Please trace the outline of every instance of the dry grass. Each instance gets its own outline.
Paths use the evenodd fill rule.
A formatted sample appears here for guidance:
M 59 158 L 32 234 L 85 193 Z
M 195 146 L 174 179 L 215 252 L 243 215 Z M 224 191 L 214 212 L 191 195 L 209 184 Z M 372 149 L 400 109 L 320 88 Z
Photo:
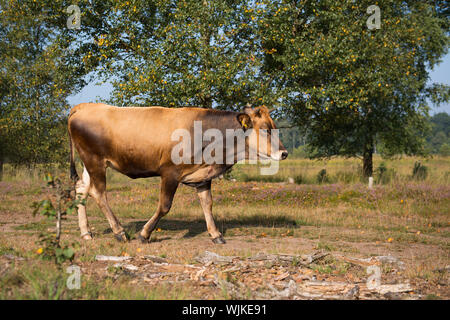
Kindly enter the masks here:
M 182 185 L 177 192 L 171 212 L 158 225 L 159 230 L 152 234 L 153 243 L 143 245 L 134 240 L 124 244 L 115 243 L 105 218 L 92 200 L 88 200 L 88 215 L 95 234 L 95 240 L 90 242 L 80 242 L 76 217 L 71 215 L 64 223 L 64 241 L 81 243 L 75 262 L 89 268 L 95 255 L 148 254 L 163 256 L 172 262 L 192 264 L 194 256 L 208 249 L 223 255 L 251 256 L 259 252 L 301 254 L 317 249 L 360 257 L 391 254 L 405 261 L 407 268 L 401 275 L 419 286 L 424 295 L 449 298 L 448 273 L 441 272 L 449 263 L 450 210 L 449 157 L 421 160 L 428 168 L 428 177 L 422 182 L 411 178 L 415 158 L 405 158 L 398 160 L 385 161 L 386 166 L 396 171 L 395 178 L 384 184 L 378 184 L 370 191 L 358 177 L 359 160 L 337 159 L 321 162 L 300 159 L 283 161 L 279 173 L 280 180 L 302 174 L 310 184 L 298 184 L 218 180 L 213 183 L 214 211 L 216 223 L 229 243 L 223 246 L 214 246 L 209 239 L 202 212 L 194 191 Z M 0 254 L 11 253 L 29 258 L 26 264 L 9 265 L 0 260 L 1 298 L 27 299 L 34 298 L 100 299 L 105 298 L 159 298 L 168 299 L 201 298 L 215 299 L 224 297 L 219 289 L 169 285 L 163 284 L 150 288 L 133 285 L 126 278 L 114 281 L 109 277 L 98 278 L 88 272 L 84 278 L 84 289 L 76 293 L 63 290 L 57 297 L 45 284 L 64 280 L 53 278 L 57 272 L 49 272 L 53 267 L 37 259 L 37 238 L 39 233 L 54 226 L 40 217 L 32 218 L 30 205 L 34 200 L 42 199 L 40 176 L 45 169 L 29 172 L 7 168 L 4 181 L 0 183 Z M 111 171 L 108 180 L 108 197 L 112 208 L 130 234 L 134 235 L 151 216 L 156 208 L 159 190 L 159 178 L 131 180 Z M 256 177 L 257 166 L 238 165 L 232 174 L 238 178 L 243 174 Z M 331 178 L 329 183 L 320 184 L 312 183 L 318 171 L 325 168 Z M 313 271 L 327 274 L 327 266 Z M 375 158 L 375 168 L 383 160 Z M 30 270 L 40 270 L 40 276 Z
M 302 184 L 316 184 L 319 171 L 325 169 L 327 173 L 330 183 L 352 183 L 367 182 L 360 174 L 362 170 L 362 161 L 358 159 L 333 158 L 329 160 L 289 159 L 280 162 L 278 173 L 272 176 L 260 176 L 260 167 L 264 166 L 239 164 L 233 168 L 233 175 L 237 180 L 252 181 L 263 181 L 266 179 L 269 181 L 287 181 L 288 177 L 301 177 Z M 406 182 L 411 180 L 414 163 L 418 161 L 422 164 L 428 167 L 428 175 L 425 181 L 429 181 L 433 183 L 446 184 L 450 183 L 450 171 L 449 158 L 437 156 L 432 158 L 403 157 L 398 159 L 387 160 L 375 155 L 373 161 L 374 174 L 375 182 L 381 183 L 378 169 L 382 163 L 386 166 L 388 170 L 387 174 L 391 176 L 390 182 L 395 184 L 401 182 Z

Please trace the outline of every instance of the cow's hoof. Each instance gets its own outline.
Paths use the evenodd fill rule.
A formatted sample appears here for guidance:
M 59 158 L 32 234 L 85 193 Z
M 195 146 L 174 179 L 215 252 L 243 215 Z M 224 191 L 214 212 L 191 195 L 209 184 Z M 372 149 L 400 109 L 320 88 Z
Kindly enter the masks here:
M 226 244 L 226 242 L 224 238 L 222 237 L 224 236 L 219 236 L 213 239 L 212 240 L 213 243 L 216 244 Z
M 91 232 L 87 232 L 81 235 L 82 240 L 91 240 L 93 239 L 92 234 Z
M 120 242 L 127 242 L 128 240 L 128 238 L 125 232 L 123 231 L 119 233 L 114 235 L 115 239 Z
M 143 236 L 139 234 L 137 238 L 142 244 L 146 244 L 150 243 L 150 236 L 148 239 L 143 237 Z

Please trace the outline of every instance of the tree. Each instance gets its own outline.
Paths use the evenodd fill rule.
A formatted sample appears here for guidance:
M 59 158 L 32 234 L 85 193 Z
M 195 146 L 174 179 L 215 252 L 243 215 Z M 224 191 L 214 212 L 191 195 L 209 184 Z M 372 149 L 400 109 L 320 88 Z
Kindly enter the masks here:
M 439 152 L 441 155 L 446 156 L 450 156 L 450 143 L 443 143 L 440 147 Z
M 430 135 L 427 138 L 427 142 L 430 148 L 433 153 L 445 153 L 446 148 L 445 144 L 450 145 L 450 117 L 446 112 L 442 112 L 434 115 L 430 120 L 432 128 Z M 441 147 L 444 146 L 444 152 L 441 152 Z
M 363 158 L 363 174 L 370 177 L 373 172 L 372 156 L 376 142 L 381 143 L 386 156 L 400 153 L 413 154 L 423 154 L 426 134 L 428 130 L 428 112 L 427 97 L 436 102 L 448 101 L 449 86 L 437 84 L 427 85 L 429 69 L 436 65 L 448 50 L 448 32 L 449 22 L 443 13 L 446 3 L 439 1 L 389 1 L 377 2 L 381 12 L 381 28 L 368 30 L 367 21 L 370 15 L 366 11 L 373 1 L 290 0 L 264 1 L 263 7 L 267 10 L 259 19 L 259 32 L 265 52 L 265 70 L 271 73 L 276 80 L 278 90 L 283 92 L 281 103 L 286 113 L 305 133 L 315 157 L 329 157 L 337 155 L 356 156 Z
M 443 131 L 439 131 L 431 138 L 431 142 L 430 140 L 433 150 L 433 152 L 438 153 L 440 149 L 441 145 L 442 145 L 448 141 L 448 138 Z
M 0 173 L 5 159 L 14 164 L 32 164 L 53 161 L 62 161 L 67 158 L 66 149 L 65 111 L 69 108 L 65 98 L 85 84 L 82 78 L 85 71 L 70 53 L 71 42 L 67 35 L 65 7 L 63 1 L 36 1 L 0 0 L 0 35 L 2 40 L 0 46 Z
M 431 121 L 433 124 L 432 133 L 435 134 L 438 132 L 443 132 L 447 137 L 450 136 L 450 115 L 445 112 L 440 112 L 431 117 Z
M 260 71 L 262 52 L 257 50 L 258 40 L 255 33 L 257 13 L 252 2 L 241 0 L 186 0 L 182 1 L 131 1 L 126 3 L 121 1 L 106 1 L 110 4 L 95 10 L 96 14 L 101 14 L 102 24 L 95 22 L 98 18 L 88 12 L 82 20 L 81 32 L 94 36 L 93 48 L 83 59 L 98 61 L 100 66 L 98 74 L 103 81 L 111 81 L 114 89 L 111 95 L 111 103 L 118 105 L 162 105 L 170 107 L 188 105 L 195 105 L 208 108 L 214 107 L 224 109 L 240 108 L 247 103 L 272 103 L 276 99 L 271 92 L 271 81 Z M 92 5 L 86 4 L 81 10 L 91 12 Z
M 295 150 L 298 146 L 304 145 L 304 139 L 299 130 L 298 127 L 290 125 L 289 121 L 286 119 L 279 119 L 277 122 L 277 128 L 280 128 L 279 136 L 283 144 L 290 152 Z

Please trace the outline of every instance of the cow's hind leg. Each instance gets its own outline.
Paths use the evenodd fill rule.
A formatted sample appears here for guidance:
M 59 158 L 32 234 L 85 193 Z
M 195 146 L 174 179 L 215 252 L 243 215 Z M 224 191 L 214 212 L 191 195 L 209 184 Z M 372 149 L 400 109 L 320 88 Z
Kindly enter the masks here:
M 90 172 L 91 183 L 91 187 L 89 193 L 96 201 L 102 212 L 103 212 L 107 219 L 115 236 L 118 241 L 126 241 L 128 240 L 123 228 L 119 221 L 113 213 L 107 201 L 106 190 L 106 167 L 98 166 L 96 170 Z
M 77 199 L 81 202 L 77 206 L 78 215 L 80 232 L 81 232 L 81 238 L 85 240 L 92 240 L 92 235 L 89 229 L 87 216 L 86 213 L 86 201 L 90 187 L 90 177 L 85 167 L 84 167 L 83 171 L 82 178 L 77 181 L 75 186 L 76 194 Z
M 161 185 L 159 201 L 157 209 L 155 213 L 151 218 L 144 226 L 139 235 L 138 238 L 141 242 L 145 243 L 150 241 L 150 237 L 152 232 L 155 228 L 159 220 L 168 213 L 171 207 L 174 196 L 178 186 L 178 183 L 175 179 L 167 177 L 161 177 Z
M 216 244 L 224 244 L 226 243 L 222 235 L 217 228 L 214 221 L 212 213 L 212 203 L 213 205 L 211 190 L 211 180 L 207 185 L 200 187 L 196 188 L 199 199 L 204 213 L 208 232 L 212 238 L 212 241 Z

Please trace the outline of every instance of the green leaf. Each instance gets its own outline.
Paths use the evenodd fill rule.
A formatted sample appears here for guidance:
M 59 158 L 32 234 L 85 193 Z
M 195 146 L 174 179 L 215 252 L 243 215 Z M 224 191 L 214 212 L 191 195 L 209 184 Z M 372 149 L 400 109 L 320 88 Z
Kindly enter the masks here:
M 74 253 L 73 249 L 69 248 L 67 248 L 64 250 L 64 254 L 67 259 L 72 259 L 74 257 Z

